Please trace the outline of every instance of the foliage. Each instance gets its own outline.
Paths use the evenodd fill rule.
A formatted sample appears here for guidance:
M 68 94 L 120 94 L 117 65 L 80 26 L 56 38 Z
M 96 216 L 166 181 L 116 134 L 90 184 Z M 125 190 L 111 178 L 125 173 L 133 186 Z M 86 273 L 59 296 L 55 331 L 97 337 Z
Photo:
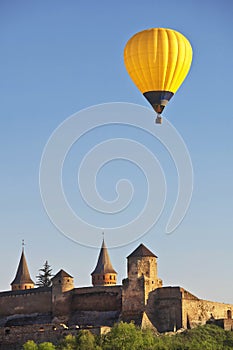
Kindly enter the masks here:
M 142 331 L 143 347 L 143 349 L 152 350 L 153 350 L 155 346 L 156 340 L 155 334 L 149 329 L 146 329 Z
M 54 350 L 56 349 L 54 345 L 50 342 L 42 342 L 44 343 L 40 343 L 38 346 L 38 350 Z
M 26 350 L 88 350 L 159 350 L 233 350 L 233 331 L 226 331 L 219 327 L 211 325 L 200 326 L 194 329 L 185 331 L 181 333 L 164 335 L 157 335 L 151 329 L 142 330 L 132 323 L 131 324 L 120 322 L 119 324 L 115 324 L 109 333 L 101 336 L 94 336 L 89 330 L 82 330 L 78 332 L 77 336 L 68 335 L 59 343 L 61 344 L 56 347 L 50 343 L 43 343 L 36 345 L 31 339 L 24 344 L 23 349 Z
M 219 327 L 212 325 L 206 325 L 204 326 L 200 326 L 194 329 L 186 331 L 182 333 L 171 336 L 163 336 L 163 343 L 167 345 L 167 349 L 172 350 L 228 350 L 233 349 L 233 341 L 231 346 L 229 345 L 233 339 L 233 335 L 232 332 L 226 331 Z
M 49 265 L 47 260 L 46 260 L 43 266 L 44 267 L 39 270 L 39 275 L 37 276 L 36 277 L 38 281 L 36 284 L 37 285 L 41 287 L 50 287 L 52 282 L 51 283 L 52 271 L 51 266 Z
M 120 322 L 119 324 L 115 324 L 113 328 L 111 330 L 105 337 L 105 339 L 103 345 L 103 349 L 106 350 L 137 350 L 142 348 L 143 342 L 142 331 L 138 328 L 132 323 L 126 323 Z
M 45 342 L 41 343 L 38 345 L 32 340 L 28 340 L 23 346 L 23 350 L 54 350 L 56 349 L 54 345 L 50 342 Z
M 81 330 L 78 334 L 77 338 L 77 342 L 78 346 L 77 349 L 84 350 L 89 350 L 96 349 L 95 344 L 95 336 L 88 330 Z
M 23 350 L 37 350 L 38 348 L 37 344 L 32 340 L 28 340 L 23 346 Z
M 76 350 L 77 348 L 77 341 L 76 337 L 70 334 L 64 337 L 66 338 L 63 339 L 58 347 L 59 350 Z
M 90 331 L 86 330 L 81 330 L 76 337 L 70 334 L 65 337 L 60 343 L 60 345 L 56 348 L 59 350 L 95 350 L 101 350 L 101 348 L 96 345 L 97 336 L 96 338 Z

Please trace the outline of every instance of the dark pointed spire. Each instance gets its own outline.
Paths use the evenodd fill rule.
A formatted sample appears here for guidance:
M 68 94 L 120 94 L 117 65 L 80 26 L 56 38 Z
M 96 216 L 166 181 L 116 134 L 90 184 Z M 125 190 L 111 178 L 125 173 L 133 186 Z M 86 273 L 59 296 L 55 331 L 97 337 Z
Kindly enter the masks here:
M 34 287 L 34 283 L 31 278 L 30 275 L 27 264 L 24 252 L 24 245 L 25 247 L 24 240 L 22 242 L 22 252 L 20 260 L 16 274 L 15 279 L 12 281 L 11 286 L 12 284 L 12 289 L 25 289 L 32 288 Z
M 92 278 L 92 284 L 95 286 L 104 286 L 115 285 L 116 283 L 117 272 L 114 270 L 112 265 L 110 259 L 107 248 L 105 244 L 104 237 L 103 240 L 96 267 L 92 273 L 91 272 Z
M 111 263 L 107 248 L 105 244 L 104 237 L 103 240 L 97 264 L 95 269 L 92 273 L 92 275 L 95 274 L 116 273 L 116 272 L 113 268 Z

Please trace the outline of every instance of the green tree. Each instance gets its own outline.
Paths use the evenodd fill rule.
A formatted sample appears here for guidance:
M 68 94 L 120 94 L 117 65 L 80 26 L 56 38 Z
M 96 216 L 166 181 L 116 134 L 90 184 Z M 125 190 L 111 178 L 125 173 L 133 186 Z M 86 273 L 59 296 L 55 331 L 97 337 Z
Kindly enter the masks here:
M 138 350 L 143 348 L 143 340 L 142 331 L 138 328 L 132 323 L 127 324 L 129 323 L 120 322 L 119 324 L 115 324 L 111 330 L 105 337 L 103 348 L 105 350 Z
M 69 334 L 63 339 L 58 347 L 59 350 L 76 350 L 78 345 L 77 346 L 77 341 L 76 337 L 70 334 Z
M 223 340 L 224 348 L 224 349 L 228 350 L 229 349 L 233 349 L 233 332 L 231 331 L 227 331 L 226 333 L 226 337 L 224 341 Z
M 142 332 L 143 345 L 142 349 L 148 350 L 152 350 L 156 349 L 155 345 L 158 343 L 157 340 L 158 337 L 155 334 L 151 329 L 147 328 L 148 329 L 144 329 Z
M 47 342 L 37 345 L 31 340 L 27 341 L 23 346 L 23 350 L 92 350 L 175 350 L 233 350 L 233 331 L 226 331 L 219 327 L 212 325 L 205 325 L 173 335 L 159 335 L 148 329 L 144 330 L 143 331 L 132 323 L 129 324 L 121 322 L 118 324 L 114 325 L 110 332 L 105 335 L 98 337 L 94 336 L 89 330 L 81 330 L 76 337 L 72 335 L 67 335 L 57 348 L 51 343 Z
M 35 284 L 41 287 L 50 287 L 52 282 L 51 283 L 52 271 L 51 266 L 49 265 L 47 260 L 46 260 L 43 266 L 44 267 L 39 270 L 39 275 L 35 277 L 38 279 L 38 282 Z
M 95 336 L 88 330 L 82 330 L 78 333 L 77 338 L 77 349 L 80 350 L 92 350 L 96 349 L 96 347 Z
M 23 346 L 23 349 L 26 350 L 38 350 L 38 347 L 36 343 L 32 340 L 28 340 Z
M 184 332 L 180 334 L 178 334 L 171 336 L 163 336 L 164 341 L 167 345 L 169 350 L 226 350 L 233 349 L 233 348 L 228 348 L 225 342 L 227 337 L 227 331 L 225 331 L 221 328 L 213 325 L 204 325 Z
M 50 342 L 42 342 L 44 343 L 40 343 L 38 346 L 38 350 L 54 350 L 56 349 L 54 345 Z

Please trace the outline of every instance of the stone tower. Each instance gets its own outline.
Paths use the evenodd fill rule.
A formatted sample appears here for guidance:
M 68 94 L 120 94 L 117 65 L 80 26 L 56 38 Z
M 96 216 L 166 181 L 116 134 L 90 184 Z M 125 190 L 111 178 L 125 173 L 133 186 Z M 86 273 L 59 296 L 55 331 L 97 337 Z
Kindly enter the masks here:
M 110 260 L 107 248 L 103 238 L 103 240 L 100 252 L 95 270 L 91 273 L 93 286 L 107 286 L 116 285 L 117 273 L 113 268 Z
M 25 256 L 24 251 L 24 246 L 23 246 L 20 260 L 16 274 L 15 279 L 12 281 L 11 286 L 12 290 L 22 290 L 34 288 L 34 283 L 31 278 L 29 272 Z
M 52 284 L 53 294 L 61 294 L 68 291 L 73 289 L 74 287 L 74 278 L 66 272 L 65 271 L 61 269 L 52 279 Z
M 122 311 L 123 319 L 128 320 L 135 318 L 135 314 L 142 314 L 145 309 L 147 303 L 148 297 L 150 292 L 157 288 L 162 287 L 162 280 L 158 278 L 157 273 L 157 256 L 155 255 L 147 248 L 142 244 L 140 244 L 137 249 L 132 252 L 127 258 L 128 266 L 128 279 L 123 280 L 122 303 Z
M 70 312 L 71 302 L 72 295 L 68 292 L 74 289 L 74 281 L 73 277 L 63 270 L 61 269 L 52 279 L 52 310 L 53 314 L 55 317 L 59 317 L 64 316 L 65 320 L 67 319 Z M 65 321 L 64 320 L 63 317 L 61 320 Z

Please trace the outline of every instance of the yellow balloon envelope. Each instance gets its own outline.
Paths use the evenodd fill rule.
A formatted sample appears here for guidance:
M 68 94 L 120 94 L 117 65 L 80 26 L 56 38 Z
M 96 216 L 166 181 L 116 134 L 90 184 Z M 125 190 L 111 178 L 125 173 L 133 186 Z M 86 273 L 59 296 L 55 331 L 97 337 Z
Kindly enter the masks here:
M 174 30 L 162 28 L 154 28 L 142 31 L 134 35 L 127 43 L 124 50 L 124 62 L 129 75 L 135 84 L 152 106 L 159 116 L 168 102 L 178 89 L 184 80 L 190 68 L 192 60 L 192 47 L 188 40 L 180 33 Z

